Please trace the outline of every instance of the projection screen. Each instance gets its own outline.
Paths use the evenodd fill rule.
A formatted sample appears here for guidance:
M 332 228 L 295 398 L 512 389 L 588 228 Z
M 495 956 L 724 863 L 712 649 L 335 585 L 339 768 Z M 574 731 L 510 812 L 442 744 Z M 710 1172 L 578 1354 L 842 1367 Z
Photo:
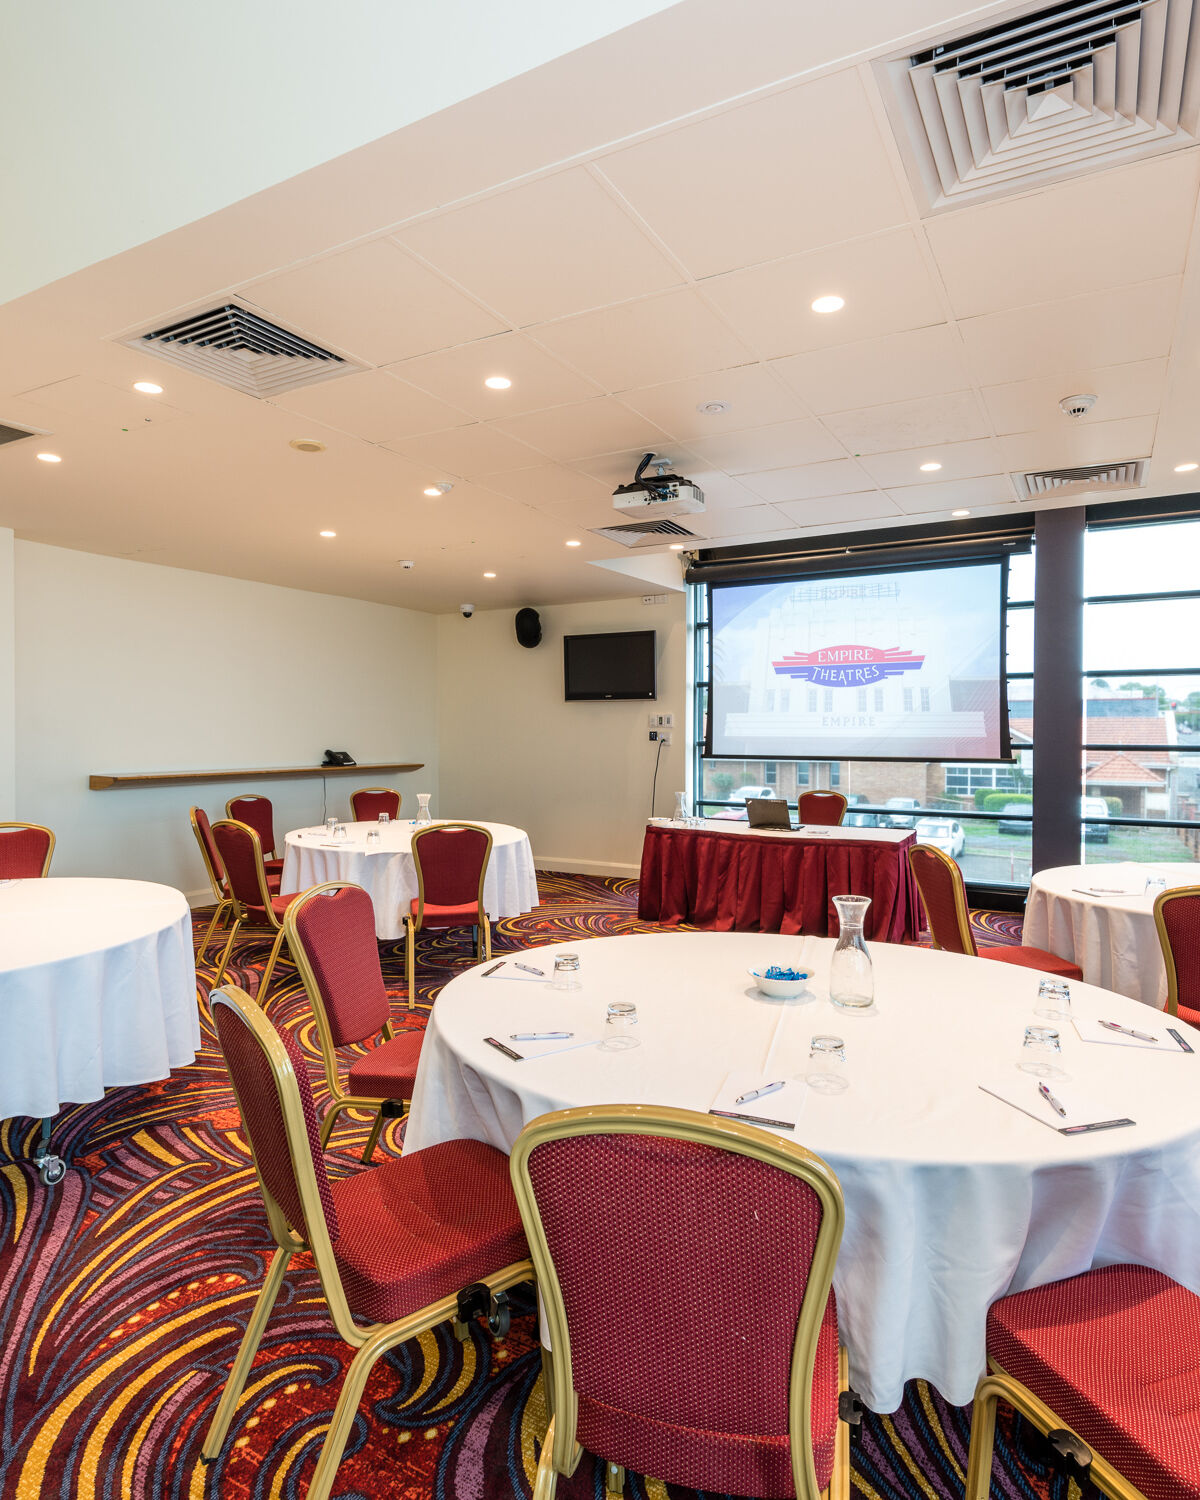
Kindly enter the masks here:
M 706 755 L 737 758 L 872 759 L 983 761 L 1010 757 L 1004 673 L 1004 607 L 1007 559 L 1000 559 L 864 574 L 710 585 L 711 697 Z

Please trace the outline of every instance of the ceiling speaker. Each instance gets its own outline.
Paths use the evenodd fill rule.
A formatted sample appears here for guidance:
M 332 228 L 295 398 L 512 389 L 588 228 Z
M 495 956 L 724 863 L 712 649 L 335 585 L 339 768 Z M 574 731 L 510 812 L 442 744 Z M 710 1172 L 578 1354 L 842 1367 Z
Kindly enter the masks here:
M 527 607 L 518 611 L 515 617 L 515 629 L 517 642 L 523 647 L 533 649 L 541 643 L 542 635 L 540 619 L 537 610 Z

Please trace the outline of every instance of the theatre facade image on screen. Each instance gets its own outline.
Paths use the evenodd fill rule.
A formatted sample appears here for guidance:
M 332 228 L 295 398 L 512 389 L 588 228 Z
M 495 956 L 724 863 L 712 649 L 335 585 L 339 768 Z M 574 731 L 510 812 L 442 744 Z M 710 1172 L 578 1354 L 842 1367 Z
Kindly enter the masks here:
M 837 577 L 713 585 L 711 594 L 712 664 L 709 755 L 723 757 L 869 758 L 976 761 L 1005 758 L 1010 754 L 1002 691 L 1005 561 L 996 561 Z

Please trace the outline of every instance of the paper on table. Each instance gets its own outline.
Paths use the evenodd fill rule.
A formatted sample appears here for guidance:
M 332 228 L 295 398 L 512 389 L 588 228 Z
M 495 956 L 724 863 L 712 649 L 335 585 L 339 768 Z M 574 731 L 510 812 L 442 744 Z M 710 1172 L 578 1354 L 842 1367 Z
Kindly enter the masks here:
M 980 1088 L 1061 1133 L 1073 1133 L 1136 1123 L 1093 1090 L 1073 1079 L 1044 1079 L 1021 1071 L 1011 1064 L 986 1075 L 979 1083 Z M 1043 1081 L 1064 1109 L 1066 1115 L 1061 1118 L 1038 1090 Z
M 517 1055 L 513 1061 L 534 1060 L 557 1053 L 595 1045 L 602 1039 L 597 1033 L 574 1030 L 572 1037 L 541 1041 L 527 1040 L 514 1040 L 510 1030 L 511 1021 L 505 1029 L 493 1038 L 504 1048 Z M 547 1031 L 555 1028 L 543 1020 L 536 1025 L 514 1027 L 515 1031 Z M 573 1030 L 570 1024 L 562 1026 L 561 1030 Z
M 1122 888 L 1116 888 L 1092 886 L 1090 887 L 1072 888 L 1073 893 L 1086 894 L 1095 896 L 1112 894 L 1129 897 L 1143 893 Z
M 544 961 L 540 963 L 531 963 L 529 966 L 545 970 L 541 975 L 527 973 L 519 968 L 516 960 L 501 960 L 498 967 L 489 964 L 483 972 L 483 976 L 492 979 L 506 979 L 546 984 L 552 977 L 552 962 L 547 968 Z
M 1148 1021 L 1133 1028 L 1155 1039 L 1149 1042 L 1122 1033 L 1108 1030 L 1101 1023 L 1102 1019 L 1075 1017 L 1072 1023 L 1081 1040 L 1087 1042 L 1112 1044 L 1140 1048 L 1146 1050 L 1157 1050 L 1184 1055 L 1175 1040 L 1166 1034 L 1165 1024 L 1156 1021 Z M 1146 1007 L 1150 1015 L 1158 1014 Z
M 803 1083 L 787 1078 L 782 1089 L 742 1105 L 736 1102 L 739 1096 L 782 1078 L 780 1073 L 769 1076 L 749 1070 L 734 1070 L 729 1073 L 713 1101 L 709 1112 L 734 1117 L 746 1122 L 788 1129 L 795 1128 L 804 1100 L 805 1090 Z

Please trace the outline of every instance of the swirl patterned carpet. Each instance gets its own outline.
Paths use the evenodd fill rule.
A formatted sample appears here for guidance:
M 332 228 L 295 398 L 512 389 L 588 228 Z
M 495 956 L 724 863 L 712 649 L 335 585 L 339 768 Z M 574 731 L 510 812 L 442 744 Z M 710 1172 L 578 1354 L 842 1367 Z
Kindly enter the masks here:
M 195 1064 L 157 1085 L 111 1091 L 102 1101 L 63 1112 L 55 1126 L 55 1146 L 72 1167 L 59 1189 L 46 1190 L 23 1159 L 32 1148 L 35 1122 L 16 1119 L 0 1130 L 0 1283 L 0 1496 L 69 1500 L 297 1500 L 304 1495 L 348 1353 L 327 1322 L 311 1270 L 292 1274 L 272 1317 L 226 1452 L 210 1469 L 199 1463 L 201 1442 L 262 1276 L 270 1242 L 240 1124 L 213 1036 L 207 1002 L 212 956 L 201 971 L 202 1050 Z M 463 1345 L 446 1326 L 400 1349 L 375 1368 L 338 1477 L 339 1500 L 410 1496 L 480 1500 L 528 1497 L 544 1422 L 533 1306 L 527 1297 L 506 1341 L 496 1344 L 477 1326 Z M 897 1414 L 868 1417 L 854 1443 L 855 1492 L 866 1500 L 955 1500 L 962 1495 L 969 1416 L 917 1381 Z M 639 930 L 634 882 L 549 874 L 540 877 L 543 904 L 535 913 L 498 925 L 500 949 Z M 1003 1428 L 994 1494 L 1008 1500 L 1080 1500 L 1078 1488 L 1050 1474 L 1032 1438 Z M 464 956 L 449 940 L 425 940 L 419 950 L 420 1007 L 412 1016 L 398 1003 L 399 1024 L 420 1027 L 438 990 Z M 270 1010 L 276 1023 L 294 1029 L 318 1073 L 317 1050 L 295 971 L 283 964 Z M 258 938 L 239 943 L 232 979 L 253 992 L 268 950 Z M 331 1170 L 353 1172 L 366 1129 L 350 1123 L 334 1133 Z M 602 1468 L 586 1459 L 572 1481 L 559 1487 L 564 1500 L 602 1500 Z M 976 916 L 989 941 L 1019 940 L 1019 920 L 987 912 Z M 384 945 L 385 974 L 397 997 L 402 993 L 402 947 Z M 664 1500 L 669 1491 L 659 1481 L 630 1476 L 633 1500 Z

